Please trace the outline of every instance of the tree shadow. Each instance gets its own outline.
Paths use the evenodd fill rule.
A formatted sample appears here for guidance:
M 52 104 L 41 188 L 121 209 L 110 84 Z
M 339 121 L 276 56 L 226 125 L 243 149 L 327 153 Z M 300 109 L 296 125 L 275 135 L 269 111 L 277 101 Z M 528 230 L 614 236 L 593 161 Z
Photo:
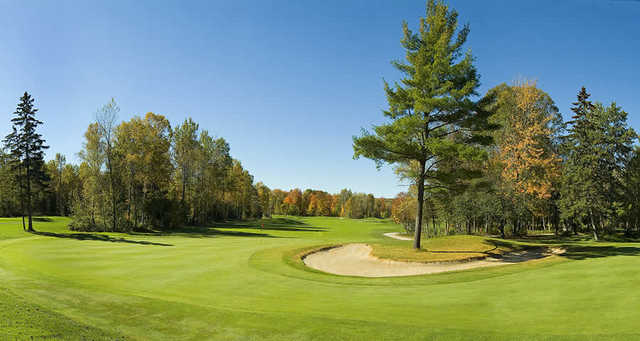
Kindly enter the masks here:
M 516 251 L 529 250 L 541 250 L 549 247 L 562 249 L 565 251 L 556 255 L 565 258 L 575 260 L 580 260 L 618 256 L 640 256 L 640 247 L 625 245 L 598 245 L 597 242 L 592 242 L 589 236 L 581 235 L 573 236 L 557 238 L 546 236 L 539 236 L 525 237 L 517 239 L 514 241 L 527 242 L 536 242 L 544 245 L 526 245 L 512 244 L 508 242 L 493 239 L 488 241 L 496 246 L 515 249 Z M 595 243 L 591 245 L 581 245 L 576 243 L 587 241 Z
M 489 255 L 494 253 L 494 251 L 497 251 L 498 247 L 494 245 L 494 247 L 488 250 L 481 251 L 479 250 L 436 250 L 426 249 L 424 250 L 433 253 L 456 254 L 461 253 L 467 254 L 472 253 L 485 254 Z
M 143 245 L 166 246 L 173 246 L 172 244 L 160 243 L 156 242 L 131 240 L 123 238 L 115 238 L 107 235 L 92 233 L 57 233 L 42 231 L 34 231 L 33 234 L 51 237 L 81 240 L 101 241 L 105 242 L 124 243 L 138 244 Z
M 138 232 L 131 232 L 130 235 L 160 236 L 179 236 L 193 238 L 209 238 L 222 236 L 243 237 L 281 238 L 285 238 L 262 233 L 256 233 L 240 231 L 236 231 L 220 230 L 215 228 L 203 227 L 185 227 L 177 229 L 156 231 Z
M 32 221 L 43 222 L 52 222 L 53 220 L 47 217 L 32 217 Z
M 518 244 L 505 241 L 497 239 L 487 239 L 486 242 L 492 245 L 496 248 L 500 248 L 504 250 L 517 251 L 522 251 L 526 250 L 539 249 L 540 247 L 539 245 L 535 246 Z
M 532 236 L 523 236 L 512 239 L 509 240 L 520 242 L 532 243 L 551 244 L 565 244 L 569 243 L 590 241 L 592 237 L 585 235 L 557 236 L 552 235 L 536 235 Z
M 514 241 L 525 242 L 532 242 L 548 244 L 565 244 L 575 242 L 594 242 L 591 234 L 581 233 L 577 235 L 574 234 L 570 235 L 562 235 L 556 236 L 552 234 L 543 235 L 523 236 L 513 239 Z M 636 236 L 627 236 L 622 232 L 618 233 L 610 234 L 600 236 L 598 243 L 599 242 L 605 242 L 636 243 L 640 242 L 640 238 Z
M 640 255 L 640 247 L 628 246 L 590 246 L 568 245 L 567 244 L 565 253 L 560 256 L 575 260 L 579 260 L 617 256 L 636 256 Z
M 290 231 L 298 231 L 319 232 L 326 231 L 327 228 L 315 226 L 311 226 L 304 222 L 298 220 L 287 218 L 269 218 L 267 219 L 262 219 L 246 221 L 228 221 L 216 224 L 216 227 L 227 228 L 253 228 L 263 230 Z
M 268 226 L 267 225 L 263 226 L 255 226 L 248 224 L 235 224 L 231 226 L 216 226 L 218 227 L 229 228 L 233 229 L 234 228 L 249 228 L 261 230 L 285 231 L 298 232 L 323 232 L 327 230 L 327 228 L 314 226 L 315 227 L 295 226 L 278 226 L 274 225 Z

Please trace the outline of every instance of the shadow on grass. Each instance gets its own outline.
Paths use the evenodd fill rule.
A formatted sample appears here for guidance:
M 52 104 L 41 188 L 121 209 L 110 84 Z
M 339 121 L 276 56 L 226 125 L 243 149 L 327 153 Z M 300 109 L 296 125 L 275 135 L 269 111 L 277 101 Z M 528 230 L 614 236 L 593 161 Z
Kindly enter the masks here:
M 540 235 L 524 236 L 513 239 L 514 241 L 525 242 L 532 242 L 548 244 L 564 244 L 574 242 L 594 242 L 591 234 L 584 234 L 583 233 L 576 235 L 564 235 L 556 236 L 552 234 Z M 612 234 L 602 235 L 596 243 L 601 242 L 637 243 L 640 243 L 640 238 L 637 236 L 628 236 L 621 232 L 617 232 Z
M 287 231 L 312 232 L 319 232 L 326 231 L 328 228 L 314 226 L 310 226 L 304 222 L 288 218 L 273 218 L 269 219 L 263 219 L 248 221 L 230 221 L 216 224 L 217 227 L 230 228 L 254 228 L 262 230 Z
M 32 221 L 39 222 L 52 222 L 53 220 L 47 217 L 34 217 L 33 216 Z
M 10 221 L 6 221 L 0 222 L 0 224 L 18 224 L 22 227 L 22 222 L 21 217 L 1 217 L 11 219 Z M 54 221 L 50 218 L 46 217 L 33 217 L 32 220 L 34 222 L 52 222 Z M 25 218 L 25 224 L 29 223 L 28 222 L 28 218 L 26 216 Z
M 438 250 L 426 249 L 424 250 L 433 253 L 440 253 L 453 254 L 462 253 L 466 254 L 471 253 L 486 254 L 488 255 L 493 254 L 493 251 L 497 251 L 498 247 L 499 246 L 493 245 L 495 246 L 491 249 L 482 251 L 476 250 Z
M 575 260 L 579 260 L 617 256 L 636 256 L 640 255 L 640 247 L 626 246 L 588 246 L 566 245 L 566 252 L 561 256 Z
M 131 240 L 123 238 L 115 238 L 107 235 L 92 233 L 58 233 L 48 232 L 34 231 L 33 234 L 51 237 L 81 240 L 86 240 L 99 241 L 119 243 L 127 243 L 144 245 L 165 246 L 174 246 L 171 244 L 159 243 L 155 242 L 145 241 L 139 241 Z
M 554 244 L 564 244 L 578 242 L 587 242 L 592 240 L 592 237 L 589 235 L 582 234 L 578 235 L 563 236 L 547 235 L 542 235 L 524 236 L 515 238 L 510 240 L 520 242 L 531 243 Z
M 598 245 L 599 242 L 593 242 L 589 236 L 585 235 L 579 235 L 575 236 L 563 237 L 556 238 L 552 236 L 532 236 L 519 238 L 514 240 L 520 242 L 533 242 L 545 245 L 521 245 L 499 240 L 489 240 L 490 243 L 499 247 L 510 248 L 517 250 L 529 250 L 547 246 L 552 247 L 561 248 L 566 251 L 558 256 L 574 260 L 580 260 L 618 256 L 640 256 L 640 247 L 627 245 Z M 619 242 L 616 236 L 610 236 L 600 242 Z M 592 244 L 581 245 L 580 242 L 589 242 Z M 635 240 L 629 239 L 624 239 L 625 242 L 630 242 Z
M 128 234 L 133 235 L 158 236 L 178 236 L 194 238 L 209 238 L 221 236 L 244 237 L 280 238 L 285 238 L 262 233 L 258 233 L 238 231 L 234 231 L 220 230 L 215 228 L 203 227 L 185 227 L 183 228 L 157 231 L 139 232 L 132 232 Z
M 514 251 L 519 251 L 535 249 L 540 247 L 539 245 L 535 246 L 527 245 L 520 244 L 508 241 L 509 240 L 495 239 L 487 239 L 486 242 L 494 246 L 495 248 L 499 248 L 503 250 Z

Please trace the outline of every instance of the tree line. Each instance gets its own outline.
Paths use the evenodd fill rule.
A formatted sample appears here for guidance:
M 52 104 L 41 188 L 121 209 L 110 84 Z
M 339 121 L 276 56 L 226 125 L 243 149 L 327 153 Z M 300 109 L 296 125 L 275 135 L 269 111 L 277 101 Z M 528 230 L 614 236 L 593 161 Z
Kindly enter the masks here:
M 95 119 L 86 129 L 82 149 L 78 154 L 80 164 L 67 163 L 65 155 L 57 154 L 48 162 L 44 162 L 45 141 L 36 129 L 42 122 L 35 118 L 37 111 L 32 97 L 26 92 L 20 101 L 15 114 L 13 132 L 4 139 L 4 147 L 0 152 L 0 177 L 5 180 L 0 183 L 0 216 L 27 216 L 29 223 L 24 229 L 34 230 L 30 219 L 35 214 L 72 216 L 71 229 L 85 231 L 127 231 L 155 228 L 170 228 L 188 225 L 202 225 L 215 221 L 258 218 L 274 214 L 316 216 L 337 216 L 353 218 L 377 217 L 384 218 L 391 216 L 391 204 L 389 199 L 375 198 L 372 194 L 356 193 L 346 189 L 334 195 L 318 190 L 271 190 L 261 182 L 255 183 L 252 175 L 236 160 L 231 157 L 229 144 L 222 138 L 214 138 L 190 118 L 173 127 L 164 116 L 152 113 L 118 123 L 119 107 L 113 99 L 97 111 Z
M 392 218 L 414 234 L 414 247 L 419 249 L 421 236 L 460 233 L 480 233 L 519 236 L 533 230 L 553 231 L 557 234 L 590 233 L 596 241 L 600 235 L 624 231 L 627 235 L 640 232 L 639 188 L 640 182 L 640 151 L 637 147 L 638 135 L 627 123 L 627 113 L 614 103 L 607 105 L 589 100 L 590 95 L 583 86 L 572 106 L 573 117 L 565 123 L 552 98 L 532 81 L 523 80 L 494 87 L 482 96 L 478 93 L 479 79 L 472 54 L 461 49 L 469 33 L 469 25 L 458 28 L 458 13 L 441 1 L 428 0 L 426 17 L 421 20 L 418 32 L 411 31 L 404 22 L 402 43 L 406 60 L 393 63 L 403 76 L 398 83 L 384 83 L 388 107 L 383 113 L 388 121 L 353 138 L 354 157 L 368 157 L 379 165 L 393 164 L 399 176 L 411 182 L 410 190 L 397 196 L 392 203 Z
M 486 148 L 487 158 L 472 166 L 481 171 L 481 176 L 465 180 L 465 190 L 430 190 L 424 202 L 424 224 L 428 226 L 427 233 L 431 235 L 458 233 L 478 233 L 522 236 L 529 231 L 551 231 L 557 234 L 591 233 L 595 240 L 602 234 L 612 234 L 619 230 L 628 235 L 640 233 L 640 211 L 638 206 L 640 182 L 640 149 L 633 145 L 639 137 L 627 123 L 627 113 L 614 103 L 607 106 L 591 102 L 585 88 L 581 89 L 572 108 L 574 115 L 570 121 L 564 122 L 551 98 L 533 83 L 521 83 L 513 86 L 501 85 L 488 92 L 497 98 L 492 104 L 496 113 L 491 120 L 500 124 L 500 128 L 490 133 L 496 144 Z M 409 231 L 414 232 L 417 202 L 415 186 L 407 193 L 403 193 L 394 198 L 392 216 Z
M 223 138 L 214 138 L 190 118 L 174 127 L 164 116 L 152 113 L 118 123 L 117 119 L 119 108 L 113 99 L 97 111 L 95 121 L 90 124 L 85 132 L 82 150 L 78 154 L 80 161 L 78 165 L 67 163 L 65 155 L 57 154 L 49 163 L 44 161 L 45 142 L 35 129 L 42 123 L 35 118 L 34 99 L 25 92 L 12 120 L 14 130 L 4 140 L 4 147 L 0 154 L 0 216 L 28 216 L 30 221 L 33 213 L 72 216 L 71 229 L 88 231 L 128 231 L 140 229 L 174 227 L 203 224 L 216 220 L 253 218 L 263 216 L 263 208 L 258 199 L 262 184 L 254 184 L 254 178 L 239 162 L 231 157 L 229 145 Z
M 344 217 L 357 219 L 364 218 L 389 218 L 391 215 L 391 199 L 379 198 L 375 198 L 373 194 L 355 193 L 348 189 L 344 189 L 335 195 L 324 191 L 308 189 L 302 191 L 296 188 L 287 192 L 279 189 L 274 189 L 270 194 L 268 201 L 268 205 L 263 206 L 268 208 L 267 212 L 275 214 L 305 216 L 323 216 Z

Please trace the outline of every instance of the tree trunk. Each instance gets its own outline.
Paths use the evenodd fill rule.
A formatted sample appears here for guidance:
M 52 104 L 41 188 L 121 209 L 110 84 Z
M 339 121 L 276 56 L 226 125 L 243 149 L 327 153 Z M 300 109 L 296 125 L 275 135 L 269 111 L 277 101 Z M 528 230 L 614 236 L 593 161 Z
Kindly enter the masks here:
M 92 199 L 91 200 L 92 206 L 90 215 L 92 224 L 92 228 L 94 228 L 96 227 L 95 214 L 96 209 L 95 206 L 96 206 L 95 201 L 95 195 L 92 195 Z
M 437 230 L 435 216 L 436 215 L 432 214 L 432 221 L 433 231 L 433 235 L 436 236 L 438 235 Z
M 417 208 L 415 228 L 414 243 L 413 245 L 414 249 L 420 249 L 421 245 L 422 223 L 423 210 L 424 198 L 424 191 L 425 171 L 426 161 L 420 161 L 420 174 L 416 183 L 418 192 L 417 204 Z
M 592 211 L 590 215 L 591 224 L 593 235 L 594 240 L 597 241 L 598 241 L 598 239 L 597 228 L 594 219 Z
M 28 224 L 28 231 L 30 232 L 34 232 L 32 221 L 32 203 L 31 182 L 31 178 L 30 166 L 28 163 L 26 171 L 26 190 L 27 202 Z M 27 154 L 27 159 L 29 158 L 29 154 Z
M 26 231 L 25 218 L 25 207 L 24 187 L 22 184 L 22 182 L 19 183 L 20 187 L 20 201 L 21 209 L 22 223 L 23 231 Z
M 116 199 L 114 179 L 112 161 L 111 148 L 110 141 L 107 141 L 107 164 L 109 173 L 111 198 L 112 204 L 112 231 L 115 232 L 116 230 L 117 213 L 116 208 Z
M 186 171 L 184 166 L 182 169 L 182 190 L 181 201 L 183 204 L 185 200 L 186 184 Z

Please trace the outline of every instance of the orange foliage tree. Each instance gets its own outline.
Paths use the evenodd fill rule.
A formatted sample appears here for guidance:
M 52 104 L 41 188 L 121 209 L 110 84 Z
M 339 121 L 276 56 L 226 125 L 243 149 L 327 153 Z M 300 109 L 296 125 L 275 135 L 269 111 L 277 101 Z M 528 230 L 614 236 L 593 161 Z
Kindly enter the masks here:
M 549 112 L 544 93 L 538 89 L 535 82 L 526 81 L 518 83 L 512 87 L 514 103 L 513 112 L 507 118 L 497 156 L 503 168 L 501 174 L 504 182 L 509 184 L 513 191 L 518 194 L 524 195 L 527 205 L 532 212 L 540 214 L 545 200 L 550 199 L 560 173 L 561 160 L 553 147 L 553 136 L 554 132 L 552 125 L 554 119 L 553 112 Z

